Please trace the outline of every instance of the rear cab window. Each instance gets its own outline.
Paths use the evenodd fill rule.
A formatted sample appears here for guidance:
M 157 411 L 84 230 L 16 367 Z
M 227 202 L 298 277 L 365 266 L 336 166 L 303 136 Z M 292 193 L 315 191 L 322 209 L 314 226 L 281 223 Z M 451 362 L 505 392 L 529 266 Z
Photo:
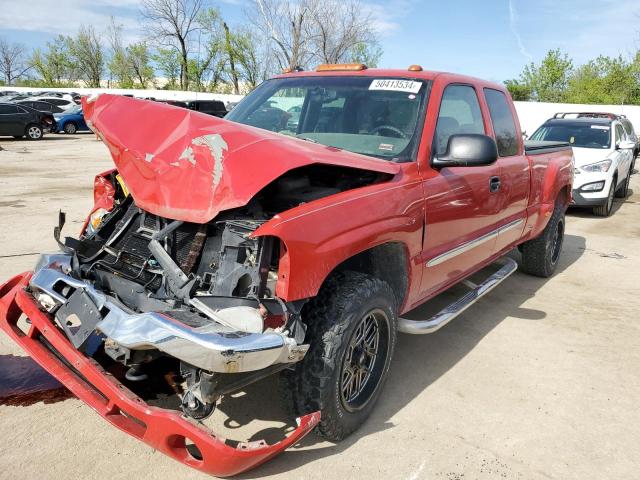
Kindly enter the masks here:
M 504 157 L 513 156 L 518 154 L 519 146 L 519 141 L 515 121 L 506 96 L 503 92 L 485 87 L 484 92 L 494 129 L 499 156 Z

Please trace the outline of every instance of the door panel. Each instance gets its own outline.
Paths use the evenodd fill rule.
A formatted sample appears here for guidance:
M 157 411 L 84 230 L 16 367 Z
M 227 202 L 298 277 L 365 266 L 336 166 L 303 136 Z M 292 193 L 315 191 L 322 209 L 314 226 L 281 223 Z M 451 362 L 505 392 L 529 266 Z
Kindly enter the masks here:
M 499 154 L 498 163 L 500 169 L 501 187 L 498 220 L 502 228 L 495 245 L 496 251 L 500 251 L 510 246 L 520 239 L 524 228 L 530 190 L 530 166 L 524 151 L 521 133 L 517 127 L 515 114 L 511 103 L 503 92 L 489 88 L 485 88 L 484 93 Z
M 423 246 L 424 271 L 421 289 L 424 296 L 428 296 L 470 271 L 492 255 L 495 245 L 495 230 L 498 226 L 497 216 L 500 206 L 500 194 L 490 192 L 491 177 L 499 177 L 500 167 L 495 164 L 481 167 L 450 167 L 437 170 L 431 169 L 423 175 L 425 182 L 425 236 Z M 444 89 L 433 141 L 434 156 L 444 154 L 450 135 L 465 133 L 487 133 L 486 113 L 482 109 L 475 88 L 469 85 L 450 84 Z

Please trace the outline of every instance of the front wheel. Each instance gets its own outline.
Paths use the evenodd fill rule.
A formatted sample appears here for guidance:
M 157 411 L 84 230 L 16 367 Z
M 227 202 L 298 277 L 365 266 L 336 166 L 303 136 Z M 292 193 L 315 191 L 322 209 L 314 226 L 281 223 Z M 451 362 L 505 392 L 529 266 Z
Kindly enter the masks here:
M 606 200 L 604 204 L 593 208 L 594 215 L 602 217 L 608 217 L 611 213 L 613 207 L 615 192 L 615 187 L 617 182 L 617 178 L 613 178 Z
M 75 124 L 72 122 L 70 122 L 64 125 L 64 132 L 67 134 L 74 134 L 77 132 L 77 128 Z
M 304 359 L 298 366 L 289 383 L 295 407 L 298 415 L 320 410 L 321 419 L 317 429 L 319 435 L 332 441 L 341 440 L 357 429 L 371 413 L 380 394 L 388 373 L 397 338 L 396 300 L 393 292 L 387 283 L 369 275 L 356 272 L 340 272 L 329 279 L 320 292 L 304 309 L 303 318 L 308 327 L 306 342 L 311 345 Z
M 548 278 L 555 272 L 561 252 L 564 237 L 565 219 L 565 209 L 563 203 L 559 202 L 555 206 L 553 213 L 541 235 L 522 244 L 522 257 L 521 268 L 525 273 L 544 278 Z

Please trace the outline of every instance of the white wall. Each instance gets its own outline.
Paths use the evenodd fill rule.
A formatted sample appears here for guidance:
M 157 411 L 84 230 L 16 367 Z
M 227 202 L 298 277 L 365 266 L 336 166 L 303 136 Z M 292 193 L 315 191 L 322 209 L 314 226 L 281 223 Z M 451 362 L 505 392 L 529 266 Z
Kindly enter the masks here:
M 553 117 L 554 113 L 565 112 L 602 112 L 618 114 L 624 114 L 632 123 L 636 132 L 640 134 L 640 106 L 600 105 L 562 104 L 556 103 L 524 102 L 515 102 L 516 109 L 518 114 L 522 130 L 531 135 L 546 120 Z

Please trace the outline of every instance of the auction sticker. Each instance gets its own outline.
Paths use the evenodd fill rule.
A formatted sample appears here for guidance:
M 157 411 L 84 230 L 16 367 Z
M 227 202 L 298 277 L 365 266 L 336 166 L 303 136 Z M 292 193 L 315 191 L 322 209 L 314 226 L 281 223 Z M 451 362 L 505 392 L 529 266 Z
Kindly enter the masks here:
M 396 91 L 412 93 L 418 93 L 422 85 L 422 82 L 409 80 L 389 79 L 374 79 L 369 86 L 369 90 L 377 90 Z

